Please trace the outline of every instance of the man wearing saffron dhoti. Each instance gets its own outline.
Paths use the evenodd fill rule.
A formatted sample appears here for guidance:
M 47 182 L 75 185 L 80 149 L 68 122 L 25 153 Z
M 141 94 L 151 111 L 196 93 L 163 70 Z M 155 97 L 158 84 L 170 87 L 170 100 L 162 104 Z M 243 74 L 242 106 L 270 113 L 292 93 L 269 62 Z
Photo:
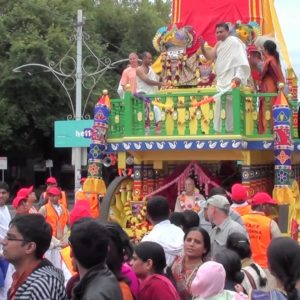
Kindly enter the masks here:
M 229 26 L 225 23 L 220 23 L 216 25 L 216 37 L 218 41 L 212 50 L 205 47 L 205 42 L 201 37 L 200 39 L 202 52 L 208 60 L 215 60 L 215 69 L 217 82 L 216 85 L 218 92 L 230 91 L 231 87 L 235 84 L 234 86 L 245 85 L 250 75 L 250 68 L 245 45 L 239 38 L 230 35 Z M 226 105 L 225 109 L 226 113 L 226 132 L 233 132 L 233 109 L 232 96 L 226 96 Z M 215 132 L 221 132 L 222 123 L 221 116 L 221 96 L 215 98 L 214 127 Z

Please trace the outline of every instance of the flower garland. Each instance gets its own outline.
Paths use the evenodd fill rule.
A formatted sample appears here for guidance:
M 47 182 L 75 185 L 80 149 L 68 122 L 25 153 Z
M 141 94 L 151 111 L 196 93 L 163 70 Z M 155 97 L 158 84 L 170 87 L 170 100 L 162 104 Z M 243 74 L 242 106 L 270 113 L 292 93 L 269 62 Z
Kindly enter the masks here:
M 131 201 L 127 201 L 124 206 L 124 210 L 126 218 L 127 218 L 128 224 L 132 231 L 133 235 L 133 239 L 136 241 L 140 241 L 144 235 L 152 229 L 152 225 L 146 220 L 146 202 L 142 202 L 140 203 L 144 205 L 143 206 L 137 214 L 135 216 L 132 210 L 132 206 Z
M 192 210 L 193 210 L 198 213 L 201 209 L 200 203 L 201 199 L 200 198 L 200 194 L 198 190 L 196 189 L 193 196 L 194 197 L 194 201 L 195 203 L 193 207 L 190 203 L 186 208 L 186 203 L 187 197 L 186 192 L 183 192 L 178 196 L 180 207 L 183 211 L 187 209 Z

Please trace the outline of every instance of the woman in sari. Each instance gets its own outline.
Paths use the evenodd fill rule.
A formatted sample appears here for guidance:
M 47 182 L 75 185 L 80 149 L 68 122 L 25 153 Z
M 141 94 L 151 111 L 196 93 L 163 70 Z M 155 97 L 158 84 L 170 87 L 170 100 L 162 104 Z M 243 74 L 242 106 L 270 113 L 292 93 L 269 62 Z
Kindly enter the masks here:
M 266 40 L 263 45 L 263 54 L 265 58 L 261 75 L 260 82 L 260 91 L 263 93 L 278 93 L 278 83 L 284 83 L 284 77 L 282 71 L 276 44 L 270 40 Z M 259 134 L 265 134 L 267 129 L 266 114 L 267 108 L 266 101 L 265 97 L 261 97 L 259 103 L 259 117 L 258 130 Z M 272 108 L 277 97 L 270 97 L 270 112 L 271 116 L 270 120 L 271 122 L 270 127 L 272 132 L 273 128 Z
M 196 275 L 198 268 L 202 265 L 206 258 L 206 257 L 210 250 L 210 239 L 208 233 L 202 228 L 194 227 L 187 232 L 184 237 L 184 251 L 183 255 L 176 258 L 171 268 L 172 274 L 178 291 L 182 300 L 188 300 L 192 299 L 191 291 L 190 290 L 191 284 Z

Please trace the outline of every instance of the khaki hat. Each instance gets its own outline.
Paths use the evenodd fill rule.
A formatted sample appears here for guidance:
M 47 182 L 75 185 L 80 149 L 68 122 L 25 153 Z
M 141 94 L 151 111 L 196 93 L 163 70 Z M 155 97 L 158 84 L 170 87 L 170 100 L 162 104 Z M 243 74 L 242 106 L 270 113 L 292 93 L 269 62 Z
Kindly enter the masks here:
M 207 200 L 207 205 L 211 205 L 217 208 L 222 209 L 229 209 L 230 204 L 228 200 L 225 196 L 221 195 L 215 195 L 211 197 Z

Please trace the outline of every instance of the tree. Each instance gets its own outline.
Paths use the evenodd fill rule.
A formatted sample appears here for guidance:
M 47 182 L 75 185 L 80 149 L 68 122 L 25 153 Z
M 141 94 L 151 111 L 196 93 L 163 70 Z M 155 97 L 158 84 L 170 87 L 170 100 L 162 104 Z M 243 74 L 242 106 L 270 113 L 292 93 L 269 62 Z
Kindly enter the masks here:
M 12 1 L 0 0 L 0 65 L 1 69 L 0 80 L 0 134 L 1 154 L 15 154 L 27 157 L 42 156 L 46 158 L 53 152 L 53 131 L 54 121 L 66 119 L 70 112 L 70 106 L 63 89 L 54 77 L 48 72 L 36 68 L 26 69 L 26 74 L 13 73 L 12 70 L 18 66 L 30 63 L 39 63 L 48 65 L 50 61 L 58 62 L 67 52 L 74 56 L 76 48 L 70 38 L 73 35 L 77 9 L 82 8 L 86 17 L 84 30 L 91 36 L 87 43 L 98 57 L 108 57 L 113 61 L 128 57 L 128 52 L 135 51 L 139 53 L 145 50 L 153 51 L 152 44 L 152 39 L 157 29 L 161 26 L 169 23 L 170 1 L 106 0 L 16 0 Z M 88 107 L 88 112 L 92 113 L 92 108 L 102 90 L 106 88 L 110 90 L 113 97 L 120 75 L 120 68 L 108 73 L 98 81 L 92 94 Z M 64 67 L 71 69 L 70 61 L 65 63 Z M 92 61 L 87 68 L 92 69 L 96 63 Z M 83 100 L 88 95 L 84 93 Z

